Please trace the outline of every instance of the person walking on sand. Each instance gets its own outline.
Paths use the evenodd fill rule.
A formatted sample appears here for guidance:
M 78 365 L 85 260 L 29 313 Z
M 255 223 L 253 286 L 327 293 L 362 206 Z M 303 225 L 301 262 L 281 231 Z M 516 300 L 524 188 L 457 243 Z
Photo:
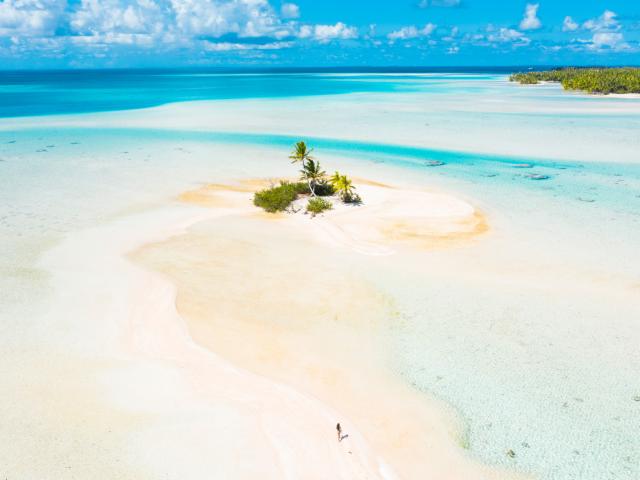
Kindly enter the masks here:
M 338 439 L 339 442 L 341 442 L 342 438 L 342 429 L 340 423 L 337 423 L 336 427 Z

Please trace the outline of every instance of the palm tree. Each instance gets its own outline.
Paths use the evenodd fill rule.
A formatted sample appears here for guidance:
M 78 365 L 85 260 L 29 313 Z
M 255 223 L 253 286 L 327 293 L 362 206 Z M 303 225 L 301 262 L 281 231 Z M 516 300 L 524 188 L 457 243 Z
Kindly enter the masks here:
M 314 161 L 313 157 L 311 157 L 311 153 L 314 149 L 309 149 L 304 141 L 298 141 L 295 146 L 294 149 L 289 157 L 292 161 L 292 163 L 302 162 L 304 168 L 306 161 Z
M 311 192 L 312 196 L 316 196 L 315 189 L 316 185 L 325 178 L 326 172 L 321 169 L 320 163 L 307 156 L 306 161 L 303 161 L 303 167 L 301 171 L 301 179 L 307 181 L 309 188 Z
M 355 188 L 352 183 L 352 180 L 345 175 L 341 175 L 337 170 L 330 180 L 334 188 L 338 193 L 343 201 L 343 202 L 347 202 L 351 201 L 354 197 L 354 192 Z

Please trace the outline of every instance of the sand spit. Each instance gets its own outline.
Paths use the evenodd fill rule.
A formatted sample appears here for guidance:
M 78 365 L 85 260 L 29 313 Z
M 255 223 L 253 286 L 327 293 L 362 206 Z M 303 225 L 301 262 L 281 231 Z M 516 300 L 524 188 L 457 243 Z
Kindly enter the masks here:
M 205 477 L 243 479 L 381 479 L 412 478 L 469 479 L 520 478 L 472 462 L 464 453 L 462 429 L 445 405 L 411 390 L 388 369 L 385 332 L 391 322 L 400 322 L 391 297 L 373 285 L 361 269 L 372 261 L 393 258 L 379 255 L 384 248 L 403 256 L 423 250 L 387 234 L 382 227 L 403 218 L 432 236 L 448 237 L 478 229 L 467 222 L 477 214 L 471 206 L 440 194 L 406 190 L 404 198 L 426 202 L 420 210 L 405 209 L 395 196 L 404 190 L 359 182 L 366 205 L 355 209 L 340 209 L 312 220 L 304 215 L 267 216 L 250 204 L 251 193 L 265 182 L 243 182 L 236 186 L 214 185 L 183 194 L 179 205 L 133 215 L 71 235 L 44 255 L 40 266 L 50 273 L 54 294 L 42 325 L 37 358 L 8 356 L 6 361 L 32 366 L 30 377 L 2 376 L 2 385 L 21 393 L 5 426 L 8 440 L 0 450 L 0 459 L 8 478 L 116 478 L 200 480 Z M 354 215 L 373 220 L 370 230 L 362 219 L 355 229 L 350 219 Z M 337 441 L 335 423 L 341 422 L 347 438 Z M 46 416 L 36 408 L 46 398 Z M 433 205 L 438 198 L 443 210 Z
M 4 420 L 11 431 L 2 430 L 7 440 L 0 449 L 1 472 L 9 478 L 112 478 L 199 480 L 205 477 L 243 479 L 267 478 L 344 479 L 395 479 L 394 474 L 347 418 L 341 419 L 349 437 L 343 442 L 336 441 L 335 422 L 341 416 L 316 398 L 233 365 L 215 353 L 194 342 L 176 308 L 176 289 L 166 278 L 134 266 L 125 256 L 148 242 L 182 235 L 191 224 L 225 215 L 225 211 L 203 210 L 181 207 L 134 215 L 113 223 L 73 234 L 45 255 L 41 266 L 51 273 L 55 294 L 42 326 L 37 357 L 24 354 L 19 360 L 21 365 L 34 365 L 28 378 L 2 376 L 2 384 L 21 394 L 12 404 L 11 417 Z M 9 365 L 14 357 L 7 354 Z
M 201 346 L 248 372 L 295 390 L 305 398 L 317 399 L 334 417 L 325 419 L 327 425 L 296 423 L 302 413 L 296 405 L 286 405 L 297 435 L 276 431 L 269 437 L 283 448 L 281 454 L 297 460 L 299 449 L 312 451 L 325 443 L 338 445 L 349 458 L 356 454 L 350 438 L 360 439 L 364 465 L 380 464 L 376 477 L 464 479 L 520 478 L 482 466 L 464 456 L 462 429 L 452 412 L 439 402 L 411 390 L 389 370 L 385 332 L 393 322 L 400 322 L 392 298 L 369 283 L 362 267 L 375 255 L 410 255 L 430 246 L 442 247 L 445 240 L 455 244 L 487 229 L 483 218 L 470 205 L 446 195 L 359 181 L 357 186 L 367 205 L 359 207 L 342 207 L 314 219 L 302 214 L 266 215 L 251 205 L 251 192 L 271 182 L 253 181 L 230 186 L 210 185 L 180 195 L 182 201 L 225 212 L 224 216 L 196 224 L 185 234 L 143 247 L 130 255 L 134 261 L 160 273 L 176 287 L 176 311 L 187 323 L 189 336 Z M 349 436 L 340 444 L 331 429 L 340 420 Z M 312 468 L 326 478 L 337 476 L 330 462 Z M 405 229 L 392 235 L 388 230 L 400 222 Z M 210 378 L 209 382 L 225 387 L 226 379 Z M 285 416 L 279 419 L 283 428 L 291 423 Z M 310 473 L 292 478 L 313 478 Z M 247 398 L 259 393 L 248 390 Z M 385 274 L 382 265 L 376 274 Z
M 180 194 L 179 200 L 186 203 L 256 216 L 277 221 L 309 233 L 314 240 L 331 245 L 345 247 L 363 254 L 386 255 L 407 247 L 421 249 L 441 248 L 461 244 L 488 232 L 488 224 L 483 214 L 469 204 L 448 194 L 412 188 L 401 188 L 357 177 L 358 192 L 366 200 L 360 205 L 346 205 L 334 200 L 334 209 L 312 219 L 304 213 L 306 198 L 301 198 L 293 207 L 297 214 L 266 214 L 251 205 L 252 194 L 257 190 L 276 184 L 277 180 L 245 180 L 234 185 L 209 184 L 197 189 Z

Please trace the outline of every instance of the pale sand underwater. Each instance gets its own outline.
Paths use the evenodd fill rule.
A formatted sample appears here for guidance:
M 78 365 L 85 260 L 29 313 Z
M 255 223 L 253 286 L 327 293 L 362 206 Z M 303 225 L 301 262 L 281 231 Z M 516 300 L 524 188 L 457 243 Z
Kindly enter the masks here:
M 431 148 L 465 152 L 563 160 L 637 163 L 640 138 L 637 134 L 640 123 L 640 100 L 634 96 L 597 96 L 563 91 L 559 85 L 539 85 L 534 88 L 511 84 L 505 79 L 484 81 L 471 79 L 453 81 L 459 90 L 454 93 L 432 92 L 357 93 L 346 95 L 324 95 L 320 101 L 317 97 L 299 97 L 270 99 L 198 101 L 174 103 L 141 110 L 92 114 L 26 118 L 0 122 L 0 131 L 9 125 L 28 126 L 111 128 L 127 128 L 280 134 L 316 138 L 327 138 Z
M 485 230 L 471 205 L 442 194 L 397 189 L 380 185 L 361 185 L 361 194 L 368 199 L 364 206 L 343 208 L 312 219 L 307 215 L 263 215 L 250 208 L 251 188 L 212 186 L 183 194 L 180 199 L 223 211 L 225 216 L 193 227 L 188 233 L 141 249 L 132 258 L 165 275 L 177 288 L 176 306 L 195 341 L 249 371 L 288 385 L 329 405 L 336 420 L 314 431 L 314 425 L 298 425 L 305 437 L 283 437 L 279 439 L 292 453 L 301 448 L 314 450 L 327 441 L 337 442 L 327 428 L 340 421 L 348 437 L 340 442 L 344 454 L 355 454 L 351 434 L 362 435 L 385 467 L 375 478 L 396 474 L 403 479 L 436 475 L 440 478 L 516 478 L 490 470 L 464 457 L 460 448 L 461 434 L 455 418 L 443 404 L 411 391 L 389 371 L 384 337 L 385 323 L 401 321 L 394 313 L 393 299 L 351 270 L 358 261 L 370 262 L 369 256 L 388 255 L 404 249 L 444 248 L 445 243 L 455 244 Z M 315 464 L 298 475 L 304 478 L 340 476 L 329 463 L 320 472 Z M 387 233 L 399 221 L 405 221 L 403 238 Z M 299 413 L 291 411 L 280 419 L 286 424 Z M 370 272 L 375 275 L 385 275 L 383 269 Z
M 100 478 L 107 474 L 125 478 L 201 478 L 203 474 L 227 478 L 411 478 L 428 474 L 446 478 L 517 478 L 512 474 L 500 473 L 467 458 L 460 447 L 461 435 L 454 416 L 445 405 L 411 391 L 387 371 L 379 327 L 393 317 L 393 300 L 348 270 L 355 251 L 363 261 L 403 249 L 443 248 L 443 243 L 466 241 L 487 229 L 471 206 L 445 194 L 406 190 L 381 186 L 365 185 L 361 192 L 369 198 L 369 205 L 330 213 L 323 219 L 271 217 L 256 211 L 247 188 L 205 188 L 182 195 L 181 200 L 208 206 L 206 212 L 170 211 L 157 215 L 142 215 L 76 235 L 52 250 L 42 262 L 58 276 L 53 281 L 68 288 L 57 293 L 52 311 L 65 313 L 66 323 L 58 319 L 49 344 L 67 345 L 65 356 L 54 355 L 55 363 L 70 383 L 57 385 L 61 396 L 49 399 L 50 418 L 40 415 L 37 423 L 28 427 L 27 443 L 4 446 L 13 462 L 5 467 L 13 476 L 36 475 L 72 478 L 79 474 Z M 47 445 L 46 455 L 34 463 L 29 453 L 39 449 L 37 441 L 62 422 L 78 444 Z M 70 447 L 83 461 L 83 467 L 66 470 L 64 463 L 52 466 Z M 98 432 L 114 439 L 113 451 L 93 451 L 91 439 Z M 376 224 L 386 217 L 390 225 L 399 220 L 406 221 L 404 238 L 387 235 L 387 223 Z M 130 265 L 121 255 L 133 251 L 134 259 L 165 274 L 161 277 Z M 341 231 L 344 216 L 363 216 L 349 231 Z M 333 427 L 339 420 L 348 436 L 339 443 Z M 426 211 L 413 203 L 421 195 L 431 204 Z M 139 248 L 154 237 L 162 241 Z M 125 457 L 120 449 L 123 441 L 128 448 Z M 91 325 L 76 322 L 92 317 Z M 425 240 L 416 244 L 415 233 Z

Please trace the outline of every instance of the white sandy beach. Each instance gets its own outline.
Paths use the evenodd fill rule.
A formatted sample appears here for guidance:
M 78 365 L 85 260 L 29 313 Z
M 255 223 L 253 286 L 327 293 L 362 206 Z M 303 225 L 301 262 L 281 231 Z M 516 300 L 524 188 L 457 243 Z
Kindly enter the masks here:
M 270 218 L 251 205 L 253 182 L 240 188 L 208 187 L 181 195 L 181 201 L 200 205 L 198 209 L 178 207 L 156 214 L 146 214 L 74 235 L 48 253 L 41 265 L 54 275 L 53 284 L 66 287 L 56 291 L 50 321 L 56 325 L 46 343 L 65 347 L 65 355 L 54 354 L 46 371 L 58 371 L 61 380 L 53 394 L 36 374 L 28 385 L 14 377 L 5 388 L 27 388 L 25 399 L 46 389 L 50 416 L 34 416 L 32 403 L 15 404 L 15 413 L 23 418 L 24 442 L 2 448 L 6 471 L 14 477 L 103 478 L 108 473 L 119 478 L 201 478 L 206 474 L 222 478 L 414 478 L 433 475 L 439 478 L 515 478 L 472 462 L 462 452 L 456 421 L 443 404 L 417 396 L 384 371 L 384 350 L 375 336 L 380 322 L 386 321 L 394 303 L 340 263 L 355 253 L 361 257 L 394 253 L 399 248 L 417 250 L 465 240 L 477 227 L 476 212 L 470 205 L 442 193 L 411 191 L 370 184 L 361 186 L 370 203 L 362 207 L 338 210 L 312 220 L 305 215 Z M 50 444 L 34 463 L 32 455 L 61 421 L 66 433 Z M 83 467 L 54 464 L 71 448 Z M 390 237 L 384 232 L 398 222 L 404 222 L 404 238 Z M 340 421 L 348 437 L 338 443 L 334 425 Z M 130 252 L 144 270 L 124 259 Z M 108 440 L 89 441 L 100 432 Z M 314 253 L 312 262 L 305 259 L 311 249 Z
M 498 476 L 464 458 L 459 447 L 457 434 L 445 409 L 416 397 L 384 371 L 383 352 L 377 344 L 376 333 L 389 314 L 391 300 L 350 273 L 340 263 L 355 252 L 366 255 L 390 254 L 397 239 L 385 238 L 375 222 L 387 218 L 389 222 L 404 220 L 421 231 L 431 224 L 431 238 L 468 234 L 468 225 L 454 226 L 473 217 L 474 209 L 452 197 L 424 192 L 409 194 L 404 202 L 397 200 L 404 191 L 396 190 L 396 202 L 388 202 L 391 188 L 384 186 L 361 187 L 370 203 L 362 207 L 347 207 L 314 219 L 301 215 L 266 215 L 247 207 L 251 200 L 250 190 L 213 186 L 183 195 L 182 199 L 229 212 L 225 216 L 188 234 L 143 249 L 133 257 L 164 273 L 178 288 L 177 306 L 196 342 L 254 373 L 290 385 L 330 406 L 336 421 L 322 427 L 304 426 L 305 438 L 293 437 L 294 443 L 279 437 L 293 453 L 299 448 L 300 442 L 313 451 L 327 441 L 337 443 L 334 435 L 328 435 L 327 428 L 340 420 L 349 436 L 341 446 L 351 452 L 351 431 L 363 432 L 382 468 L 375 478 L 398 472 L 402 478 L 436 474 L 444 478 Z M 328 462 L 319 477 L 332 476 L 334 467 Z M 422 210 L 415 201 L 421 194 L 430 206 Z M 432 457 L 434 461 L 423 462 L 424 455 Z M 289 423 L 285 413 L 279 421 Z M 345 218 L 360 218 L 356 224 Z M 314 475 L 310 471 L 301 476 L 306 478 Z

